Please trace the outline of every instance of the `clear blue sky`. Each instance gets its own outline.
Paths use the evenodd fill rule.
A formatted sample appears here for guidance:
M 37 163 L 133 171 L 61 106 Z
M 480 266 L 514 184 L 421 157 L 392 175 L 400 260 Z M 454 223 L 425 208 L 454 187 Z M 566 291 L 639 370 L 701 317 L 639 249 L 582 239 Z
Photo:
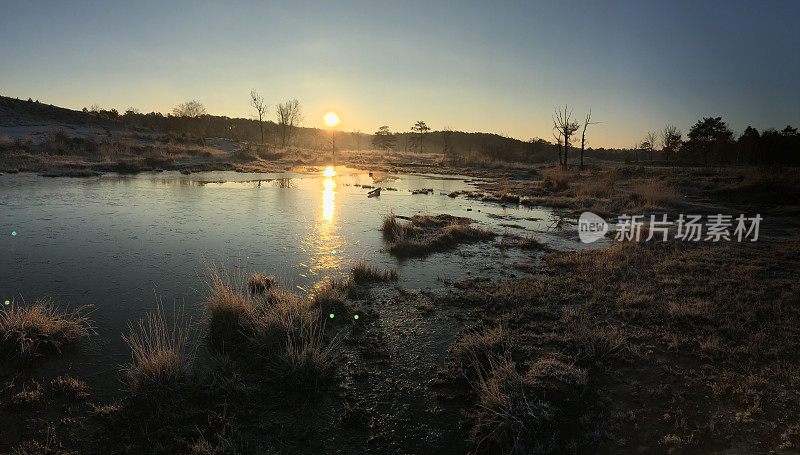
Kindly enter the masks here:
M 383 124 L 404 132 L 420 118 L 435 130 L 447 125 L 457 130 L 498 132 L 519 138 L 541 137 L 551 140 L 553 106 L 569 104 L 580 118 L 591 107 L 598 124 L 589 136 L 589 146 L 630 146 L 651 130 L 673 123 L 684 131 L 701 116 L 720 115 L 739 133 L 750 123 L 759 129 L 800 124 L 800 2 L 644 2 L 503 2 L 370 1 L 302 2 L 116 2 L 0 1 L 0 94 L 76 108 L 97 104 L 105 108 L 168 112 L 181 101 L 198 98 L 213 115 L 252 116 L 247 97 L 251 87 L 262 91 L 269 104 L 295 97 L 302 102 L 306 126 L 322 126 L 322 114 L 334 110 L 342 117 L 341 129 L 371 132 Z

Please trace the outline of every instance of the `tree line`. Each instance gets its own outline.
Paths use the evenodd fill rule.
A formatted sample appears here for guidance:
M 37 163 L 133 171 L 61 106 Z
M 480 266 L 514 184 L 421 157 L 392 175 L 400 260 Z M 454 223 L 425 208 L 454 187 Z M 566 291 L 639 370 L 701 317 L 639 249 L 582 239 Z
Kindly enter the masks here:
M 777 164 L 800 165 L 800 136 L 797 129 L 789 125 L 779 130 L 771 128 L 760 131 L 749 125 L 738 137 L 720 117 L 704 117 L 696 121 L 685 135 L 674 125 L 667 125 L 659 131 L 648 132 L 640 142 L 628 149 L 587 148 L 587 129 L 598 122 L 592 120 L 591 108 L 581 123 L 576 120 L 569 108 L 555 108 L 553 117 L 554 143 L 537 137 L 526 142 L 496 134 L 458 132 L 446 127 L 434 132 L 424 121 L 416 121 L 407 132 L 392 132 L 388 125 L 383 125 L 370 136 L 355 130 L 342 138 L 349 147 L 361 149 L 364 137 L 370 138 L 373 149 L 399 152 L 440 153 L 447 158 L 456 159 L 468 153 L 476 153 L 491 159 L 510 161 L 541 161 L 556 159 L 559 166 L 584 166 L 584 158 L 619 160 L 636 162 L 661 160 L 673 164 L 698 165 L 726 165 L 733 164 L 772 165 Z M 168 115 L 154 112 L 143 114 L 131 107 L 120 115 L 115 109 L 103 110 L 96 106 L 83 110 L 97 116 L 168 133 L 187 135 L 202 143 L 206 137 L 217 137 L 237 141 L 251 141 L 284 147 L 292 145 L 301 131 L 306 129 L 302 145 L 325 144 L 324 131 L 299 126 L 303 118 L 301 106 L 297 99 L 276 104 L 274 120 L 269 119 L 268 107 L 260 94 L 253 90 L 250 94 L 250 103 L 256 114 L 254 119 L 233 118 L 209 115 L 199 101 L 188 101 L 179 105 Z
M 672 125 L 667 125 L 659 132 L 648 132 L 643 140 L 633 148 L 634 159 L 638 161 L 641 154 L 646 154 L 652 161 L 656 152 L 660 152 L 660 158 L 668 162 L 698 165 L 726 165 L 733 164 L 772 165 L 777 164 L 800 165 L 800 136 L 797 129 L 789 125 L 779 131 L 771 127 L 761 132 L 749 125 L 738 138 L 721 117 L 703 117 L 692 125 L 684 139 L 679 129 Z

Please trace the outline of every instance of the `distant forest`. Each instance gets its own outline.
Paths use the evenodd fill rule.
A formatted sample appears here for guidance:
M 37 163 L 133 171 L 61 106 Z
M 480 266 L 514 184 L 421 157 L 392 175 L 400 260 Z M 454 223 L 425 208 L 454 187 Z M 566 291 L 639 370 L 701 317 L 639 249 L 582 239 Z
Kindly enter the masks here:
M 174 114 L 151 113 L 143 114 L 132 108 L 120 114 L 116 109 L 86 108 L 81 112 L 48 105 L 31 100 L 26 101 L 0 96 L 0 106 L 6 110 L 0 117 L 0 124 L 8 124 L 15 113 L 29 118 L 28 122 L 38 119 L 80 124 L 101 124 L 108 128 L 119 125 L 134 129 L 155 131 L 202 145 L 206 138 L 218 138 L 270 147 L 288 146 L 309 149 L 328 150 L 331 146 L 331 131 L 291 125 L 288 144 L 286 140 L 286 126 L 270 120 L 263 121 L 206 114 L 201 104 L 197 103 L 188 115 L 180 115 L 179 107 Z M 660 132 L 649 132 L 640 143 L 628 149 L 586 148 L 584 155 L 589 163 L 592 159 L 632 162 L 656 162 L 695 165 L 745 164 L 760 165 L 800 165 L 800 136 L 797 129 L 788 125 L 781 129 L 767 129 L 761 132 L 749 126 L 738 137 L 720 117 L 706 117 L 697 121 L 684 136 L 676 127 L 668 126 Z M 537 138 L 525 141 L 490 133 L 469 133 L 445 129 L 434 132 L 421 121 L 409 127 L 411 131 L 393 132 L 387 125 L 374 133 L 336 130 L 335 135 L 336 148 L 355 150 L 383 149 L 387 151 L 411 151 L 443 154 L 455 159 L 474 156 L 503 161 L 538 162 L 556 161 L 562 152 L 564 145 Z M 570 165 L 577 164 L 581 147 L 569 146 Z M 263 145 L 261 141 L 262 127 L 264 132 Z

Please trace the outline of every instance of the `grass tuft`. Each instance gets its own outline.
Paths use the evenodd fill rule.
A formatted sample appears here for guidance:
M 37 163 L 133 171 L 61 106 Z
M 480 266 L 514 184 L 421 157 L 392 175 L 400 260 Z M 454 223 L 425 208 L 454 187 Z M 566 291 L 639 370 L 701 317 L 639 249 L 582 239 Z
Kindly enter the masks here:
M 32 305 L 20 305 L 13 303 L 0 310 L 0 352 L 8 359 L 15 359 L 25 361 L 53 352 L 58 352 L 62 346 L 76 342 L 82 338 L 89 337 L 91 333 L 91 329 L 88 318 L 82 314 L 82 307 L 70 312 L 57 310 L 50 301 L 39 300 Z
M 50 390 L 55 394 L 74 401 L 85 399 L 89 396 L 89 388 L 84 382 L 69 376 L 59 376 L 51 381 L 50 386 Z
M 364 261 L 360 261 L 351 269 L 351 277 L 354 283 L 358 284 L 363 283 L 381 281 L 394 281 L 398 279 L 398 274 L 396 269 L 382 270 L 369 265 Z
M 135 395 L 151 395 L 161 397 L 166 397 L 187 383 L 190 377 L 194 354 L 189 345 L 189 331 L 184 321 L 182 312 L 176 312 L 172 323 L 168 323 L 159 303 L 155 313 L 149 313 L 133 327 L 128 335 L 122 337 L 132 350 L 132 361 L 124 370 L 130 390 Z
M 247 282 L 248 288 L 251 294 L 258 295 L 262 295 L 268 290 L 275 286 L 275 276 L 267 276 L 263 274 L 259 273 L 254 273 L 249 277 Z
M 210 267 L 209 290 L 204 302 L 209 324 L 209 332 L 213 347 L 224 352 L 248 365 L 265 371 L 270 377 L 282 379 L 284 384 L 312 386 L 329 377 L 333 366 L 332 343 L 324 340 L 324 324 L 320 311 L 328 311 L 330 307 L 344 308 L 349 283 L 342 283 L 331 279 L 323 281 L 310 301 L 290 292 L 271 286 L 264 291 L 263 298 L 260 293 L 248 292 L 243 279 L 233 279 Z
M 569 178 L 567 174 L 560 170 L 551 169 L 544 172 L 541 184 L 543 188 L 555 191 L 561 191 L 569 188 Z
M 495 232 L 470 226 L 471 220 L 446 214 L 441 214 L 436 216 L 416 215 L 410 218 L 408 223 L 401 223 L 395 215 L 389 215 L 384 218 L 382 228 L 384 237 L 389 243 L 387 249 L 391 254 L 402 257 L 423 256 L 439 251 L 444 251 L 462 243 L 470 243 L 488 240 L 496 236 Z

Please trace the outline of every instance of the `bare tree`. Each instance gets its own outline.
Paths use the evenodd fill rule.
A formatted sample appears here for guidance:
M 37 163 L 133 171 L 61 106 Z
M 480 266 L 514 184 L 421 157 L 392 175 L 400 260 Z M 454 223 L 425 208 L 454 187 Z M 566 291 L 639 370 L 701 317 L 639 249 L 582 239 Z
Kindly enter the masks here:
M 206 110 L 202 103 L 196 100 L 192 100 L 180 104 L 174 108 L 172 114 L 178 117 L 189 117 L 193 118 L 200 117 L 206 115 Z
M 656 146 L 656 142 L 658 139 L 656 132 L 650 131 L 646 135 L 640 145 L 641 150 L 649 152 L 650 157 L 650 161 L 653 161 L 653 153 Z
M 662 145 L 662 153 L 665 159 L 669 161 L 675 157 L 682 141 L 681 138 L 681 132 L 673 125 L 666 125 L 661 133 Z
M 586 116 L 583 126 L 581 140 L 580 168 L 582 170 L 584 165 L 583 160 L 584 156 L 585 144 L 585 136 L 586 130 L 588 125 L 596 124 L 600 122 L 591 122 L 591 107 L 589 112 Z
M 355 138 L 356 142 L 356 149 L 361 152 L 361 140 L 362 132 L 359 130 L 354 130 L 351 135 Z
M 291 140 L 296 131 L 296 128 L 302 120 L 301 106 L 297 99 L 293 99 L 283 103 L 279 103 L 276 110 L 277 114 L 277 121 L 282 147 L 285 147 Z
M 250 103 L 256 110 L 259 123 L 260 132 L 261 138 L 261 144 L 264 145 L 264 118 L 266 114 L 268 106 L 264 102 L 263 96 L 254 89 L 250 93 Z
M 558 132 L 560 137 L 563 138 L 563 144 L 564 150 L 562 167 L 566 168 L 568 164 L 568 154 L 570 137 L 579 129 L 579 125 L 572 119 L 572 111 L 568 110 L 566 104 L 563 112 L 556 108 L 553 118 L 554 129 Z

